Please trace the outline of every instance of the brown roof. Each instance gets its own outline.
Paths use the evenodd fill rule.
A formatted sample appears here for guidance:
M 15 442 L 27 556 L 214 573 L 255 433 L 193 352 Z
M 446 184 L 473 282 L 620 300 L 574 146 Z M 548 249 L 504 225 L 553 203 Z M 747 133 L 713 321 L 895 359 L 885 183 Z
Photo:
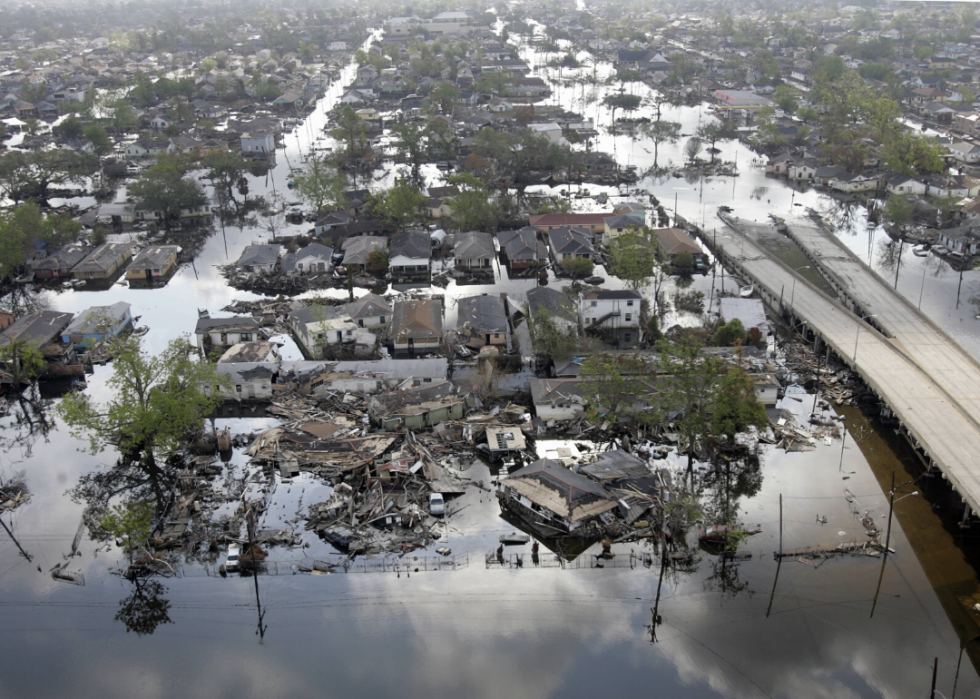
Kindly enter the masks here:
M 660 245 L 666 254 L 670 255 L 674 255 L 686 252 L 697 255 L 702 254 L 702 250 L 698 246 L 682 229 L 674 228 L 667 228 L 665 229 L 658 229 L 654 231 L 658 238 Z
M 422 299 L 395 303 L 393 317 L 393 330 L 397 339 L 408 338 L 428 338 L 434 336 L 441 337 L 443 333 L 442 312 L 442 302 L 438 299 Z

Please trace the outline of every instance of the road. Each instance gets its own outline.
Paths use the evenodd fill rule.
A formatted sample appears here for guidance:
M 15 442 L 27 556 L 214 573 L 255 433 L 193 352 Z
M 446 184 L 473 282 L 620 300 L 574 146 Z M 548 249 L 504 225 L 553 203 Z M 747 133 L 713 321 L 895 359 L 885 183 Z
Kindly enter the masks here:
M 792 297 L 794 314 L 857 371 L 878 396 L 889 405 L 908 432 L 946 476 L 973 510 L 980 511 L 980 435 L 980 366 L 923 319 L 904 300 L 882 296 L 881 290 L 868 283 L 866 302 L 876 304 L 882 312 L 875 320 L 892 338 L 887 337 L 836 300 L 829 297 L 774 258 L 755 242 L 752 233 L 760 224 L 744 224 L 749 232 L 746 236 L 732 228 L 718 229 L 716 246 L 723 246 L 726 264 L 748 277 L 771 306 L 787 305 Z M 844 266 L 846 252 L 837 247 L 835 254 L 826 258 L 838 273 Z

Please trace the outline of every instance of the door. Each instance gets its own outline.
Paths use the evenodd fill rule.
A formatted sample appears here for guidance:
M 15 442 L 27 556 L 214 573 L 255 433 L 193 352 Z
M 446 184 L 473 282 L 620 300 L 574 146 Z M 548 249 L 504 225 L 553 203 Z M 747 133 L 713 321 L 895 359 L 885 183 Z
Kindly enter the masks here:
M 153 277 L 151 268 L 146 268 L 145 273 L 146 281 L 151 282 Z

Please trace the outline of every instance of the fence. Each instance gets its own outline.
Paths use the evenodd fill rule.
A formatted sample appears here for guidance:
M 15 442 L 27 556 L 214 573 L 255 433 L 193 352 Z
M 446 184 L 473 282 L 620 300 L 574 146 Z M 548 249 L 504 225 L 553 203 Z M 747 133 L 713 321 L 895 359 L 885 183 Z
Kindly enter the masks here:
M 493 550 L 485 556 L 486 568 L 504 569 L 539 568 L 559 568 L 567 570 L 585 569 L 638 568 L 651 568 L 654 564 L 654 556 L 648 553 L 613 554 L 607 557 L 594 554 L 579 556 L 571 560 L 566 560 L 557 554 L 549 552 L 541 554 L 497 554 Z

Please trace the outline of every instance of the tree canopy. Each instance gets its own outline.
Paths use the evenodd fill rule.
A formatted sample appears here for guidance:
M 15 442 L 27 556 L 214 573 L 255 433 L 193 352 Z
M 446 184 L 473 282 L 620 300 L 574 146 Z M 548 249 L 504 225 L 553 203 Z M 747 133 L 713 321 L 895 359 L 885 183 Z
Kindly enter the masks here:
M 183 209 L 193 210 L 207 203 L 207 198 L 197 182 L 186 176 L 187 164 L 183 159 L 175 156 L 161 155 L 156 164 L 151 167 L 129 186 L 129 193 L 143 208 L 160 213 L 165 227 L 178 220 Z

